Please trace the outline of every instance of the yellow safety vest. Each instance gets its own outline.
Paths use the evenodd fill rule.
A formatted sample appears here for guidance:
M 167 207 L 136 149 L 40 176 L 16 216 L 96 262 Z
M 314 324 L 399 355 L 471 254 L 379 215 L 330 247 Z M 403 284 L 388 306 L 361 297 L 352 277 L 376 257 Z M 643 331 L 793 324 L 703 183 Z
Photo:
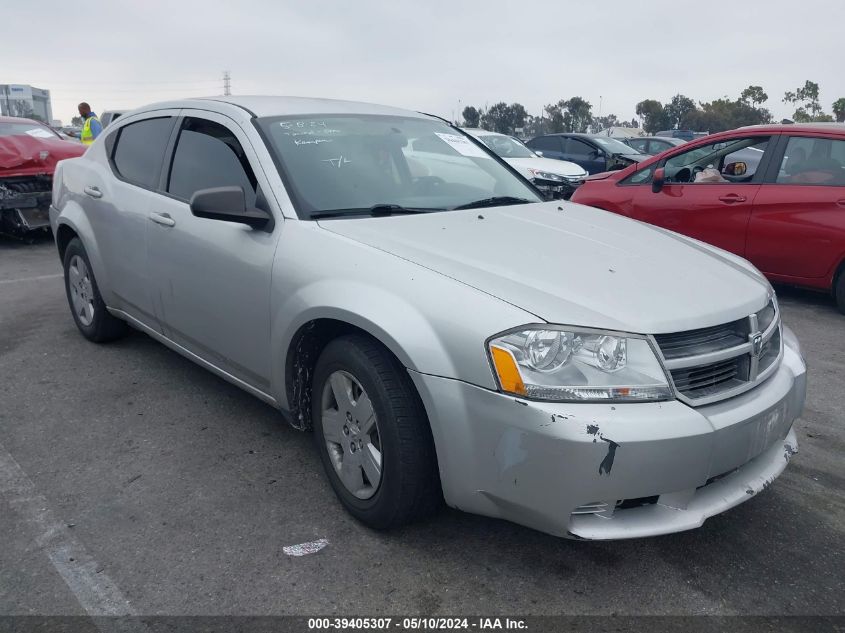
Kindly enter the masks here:
M 90 127 L 92 119 L 96 119 L 99 123 L 99 119 L 95 116 L 90 116 L 85 119 L 82 130 L 80 136 L 80 140 L 83 144 L 88 145 L 92 144 L 95 139 Z

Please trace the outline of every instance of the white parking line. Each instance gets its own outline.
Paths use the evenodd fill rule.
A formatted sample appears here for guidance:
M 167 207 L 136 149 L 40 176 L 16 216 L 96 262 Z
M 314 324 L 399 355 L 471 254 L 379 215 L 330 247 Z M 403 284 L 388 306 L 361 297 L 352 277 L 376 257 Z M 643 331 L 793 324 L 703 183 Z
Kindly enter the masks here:
M 132 615 L 132 609 L 128 601 L 102 567 L 87 552 L 82 544 L 75 538 L 66 524 L 57 520 L 48 506 L 46 498 L 38 492 L 34 484 L 10 453 L 0 443 L 0 499 L 5 499 L 11 509 L 17 513 L 30 527 L 32 539 L 44 553 L 86 612 L 93 616 L 109 616 Z
M 0 280 L 0 285 L 5 284 L 19 283 L 36 281 L 59 278 L 63 278 L 63 274 L 52 274 L 50 275 L 44 275 L 24 278 Z

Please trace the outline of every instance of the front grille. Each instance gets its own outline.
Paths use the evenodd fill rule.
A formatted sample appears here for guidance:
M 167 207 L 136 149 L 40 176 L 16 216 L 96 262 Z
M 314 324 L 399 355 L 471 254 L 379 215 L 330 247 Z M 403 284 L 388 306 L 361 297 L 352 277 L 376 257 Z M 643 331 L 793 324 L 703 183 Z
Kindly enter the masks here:
M 655 340 L 660 348 L 666 367 L 669 371 L 678 397 L 693 405 L 706 404 L 741 393 L 763 380 L 773 371 L 781 354 L 782 346 L 779 315 L 776 303 L 772 300 L 764 308 L 748 317 L 720 325 L 681 332 L 655 335 Z
M 747 342 L 749 333 L 747 319 L 743 319 L 728 324 L 676 333 L 658 335 L 655 337 L 666 359 L 677 358 L 710 352 L 736 346 Z
M 739 385 L 747 381 L 748 367 L 749 363 L 745 357 L 736 357 L 710 364 L 673 370 L 672 376 L 676 389 L 690 398 L 700 398 L 709 396 Z

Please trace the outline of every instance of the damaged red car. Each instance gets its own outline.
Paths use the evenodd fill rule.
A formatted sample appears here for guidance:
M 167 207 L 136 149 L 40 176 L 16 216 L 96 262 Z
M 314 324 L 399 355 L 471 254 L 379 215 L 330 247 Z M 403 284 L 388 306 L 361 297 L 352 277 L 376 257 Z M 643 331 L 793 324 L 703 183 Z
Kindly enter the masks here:
M 79 156 L 85 153 L 85 146 L 76 142 L 65 140 L 44 124 L 30 119 L 9 117 L 0 117 L 0 232 L 18 237 L 26 237 L 39 230 L 49 230 L 49 207 L 51 196 L 53 175 L 58 161 Z

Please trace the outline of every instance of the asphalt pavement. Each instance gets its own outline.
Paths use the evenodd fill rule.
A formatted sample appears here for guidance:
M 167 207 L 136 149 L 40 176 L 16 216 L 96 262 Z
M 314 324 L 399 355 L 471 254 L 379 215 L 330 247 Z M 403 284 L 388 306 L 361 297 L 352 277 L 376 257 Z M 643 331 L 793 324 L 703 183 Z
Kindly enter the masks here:
M 845 320 L 827 296 L 779 288 L 785 322 L 798 334 L 810 369 L 806 412 L 797 425 L 800 451 L 774 485 L 741 506 L 708 520 L 701 529 L 657 538 L 618 542 L 582 542 L 559 539 L 502 521 L 446 510 L 428 522 L 387 533 L 373 532 L 350 519 L 332 493 L 309 435 L 291 429 L 276 411 L 138 332 L 109 345 L 94 345 L 78 334 L 68 310 L 55 246 L 47 238 L 31 245 L 0 238 L 0 615 L 49 614 L 408 614 L 673 614 L 843 615 L 845 591 L 845 429 Z M 283 548 L 313 542 L 316 553 L 293 557 Z

